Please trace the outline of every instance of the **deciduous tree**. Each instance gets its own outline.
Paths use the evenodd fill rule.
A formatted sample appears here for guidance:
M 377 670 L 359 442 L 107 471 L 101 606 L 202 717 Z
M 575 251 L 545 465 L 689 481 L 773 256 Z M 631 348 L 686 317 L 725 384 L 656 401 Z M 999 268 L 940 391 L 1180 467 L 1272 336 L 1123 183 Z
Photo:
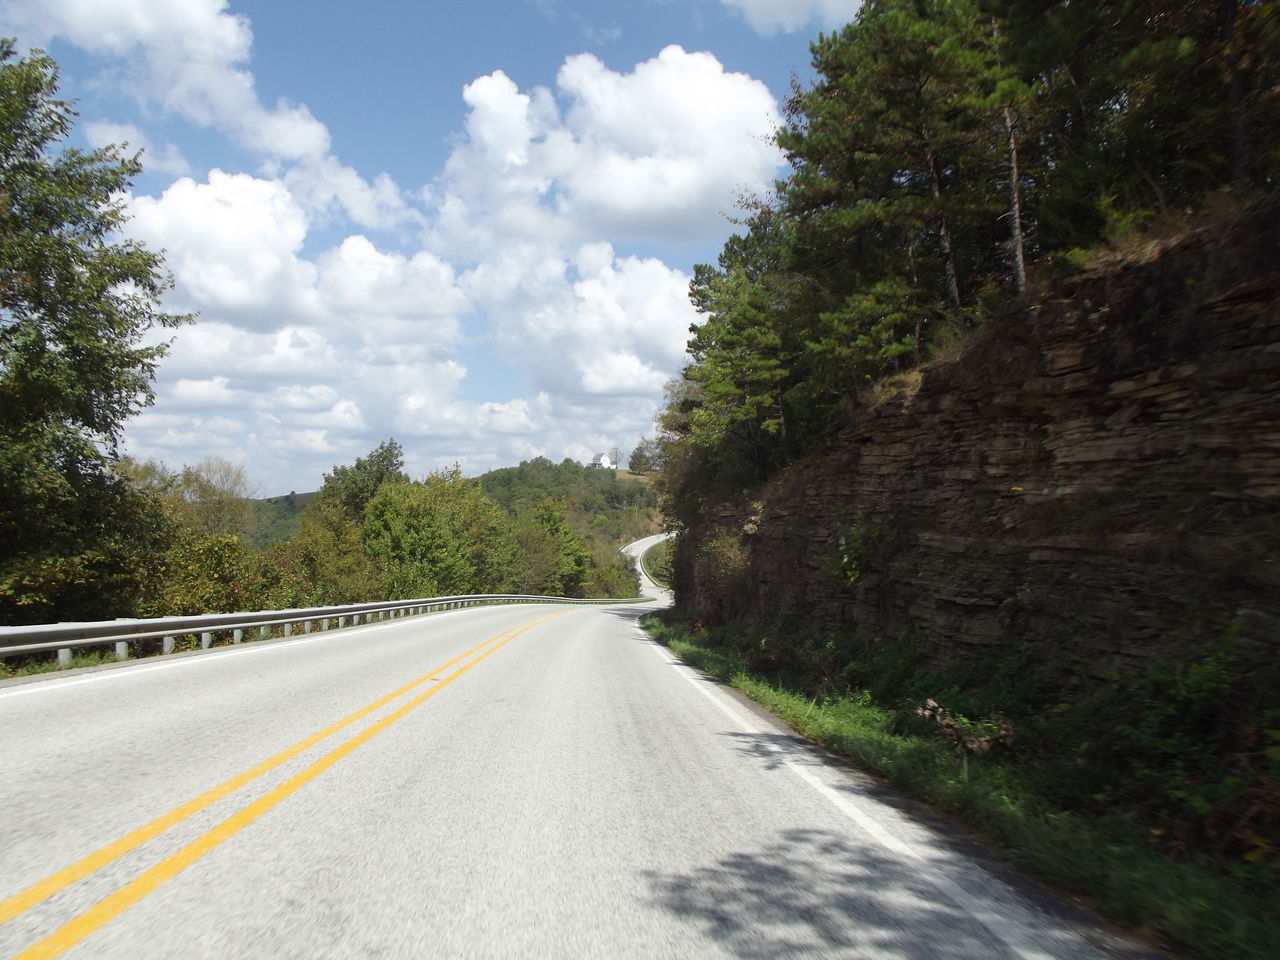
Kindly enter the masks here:
M 141 163 L 112 146 L 88 152 L 60 145 L 70 135 L 76 114 L 69 103 L 57 98 L 58 74 L 53 60 L 38 51 L 18 58 L 13 40 L 0 40 L 0 545 L 0 622 L 119 616 L 132 612 L 140 586 L 141 557 L 155 546 L 158 519 L 152 504 L 109 470 L 126 419 L 152 402 L 152 377 L 167 347 L 143 342 L 154 327 L 174 327 L 190 319 L 158 309 L 169 282 L 159 254 L 119 235 L 126 218 L 124 196 Z

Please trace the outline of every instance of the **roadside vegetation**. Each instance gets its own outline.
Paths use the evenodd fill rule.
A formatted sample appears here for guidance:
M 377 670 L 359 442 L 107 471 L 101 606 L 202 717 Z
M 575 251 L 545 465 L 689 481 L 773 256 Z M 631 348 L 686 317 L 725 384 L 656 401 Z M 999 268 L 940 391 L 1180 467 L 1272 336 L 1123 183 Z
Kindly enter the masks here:
M 1188 957 L 1262 959 L 1280 955 L 1280 873 L 1273 851 L 1280 808 L 1280 712 L 1273 703 L 1280 667 L 1262 662 L 1242 685 L 1226 651 L 1189 666 L 1157 670 L 1142 678 L 1118 678 L 1077 702 L 1062 702 L 1049 674 L 1030 663 L 989 664 L 958 675 L 918 673 L 906 644 L 873 650 L 844 638 L 817 639 L 786 628 L 770 631 L 735 626 L 709 630 L 670 611 L 646 618 L 646 629 L 688 662 L 729 682 L 791 725 L 798 733 L 850 759 L 890 785 L 968 823 L 1004 851 L 1010 861 L 1052 884 L 1079 895 L 1109 917 L 1170 942 Z
M 663 587 L 670 588 L 672 580 L 671 557 L 671 540 L 663 540 L 647 549 L 641 556 L 641 565 L 646 575 L 656 583 Z
M 617 548 L 655 530 L 654 496 L 643 484 L 566 460 L 558 466 L 539 459 L 469 480 L 454 467 L 414 482 L 404 473 L 402 447 L 391 439 L 349 465 L 336 465 L 316 494 L 299 496 L 307 503 L 288 524 L 293 533 L 262 548 L 255 546 L 262 501 L 250 500 L 243 468 L 215 459 L 178 471 L 122 458 L 113 466 L 131 495 L 150 505 L 156 554 L 137 557 L 119 573 L 135 585 L 126 602 L 81 619 L 107 619 L 117 616 L 168 616 L 316 606 L 475 593 L 510 593 L 588 598 L 634 597 L 639 589 L 634 564 Z M 15 675 L 57 668 L 51 655 L 0 660 L 0 675 Z M 34 623 L 69 619 L 51 605 L 24 610 Z M 113 661 L 111 653 L 79 654 L 74 667 Z M 197 638 L 179 638 L 177 650 L 193 649 Z
M 1274 205 L 1280 168 L 1280 6 L 1273 2 L 916 0 L 866 0 L 853 22 L 813 43 L 814 84 L 793 89 L 776 140 L 792 167 L 771 196 L 741 197 L 739 226 L 714 263 L 695 266 L 689 296 L 704 320 L 691 331 L 687 365 L 669 385 L 651 455 L 663 515 L 679 537 L 722 506 L 736 507 L 798 460 L 822 453 L 851 410 L 932 360 L 946 360 L 975 330 L 1037 284 L 1251 208 Z M 650 629 L 681 656 L 734 684 L 810 736 L 892 783 L 977 827 L 1039 877 L 1092 899 L 1101 910 L 1204 958 L 1280 957 L 1280 674 L 1271 655 L 1229 637 L 1146 673 L 1096 678 L 1064 690 L 1052 665 L 1008 649 L 972 670 L 932 674 L 911 645 L 820 634 L 804 625 L 731 621 L 708 628 L 676 609 L 648 620 Z M 692 548 L 715 552 L 724 579 L 708 589 L 751 589 L 738 547 L 710 538 Z M 841 541 L 843 576 L 856 580 L 866 557 L 856 543 Z

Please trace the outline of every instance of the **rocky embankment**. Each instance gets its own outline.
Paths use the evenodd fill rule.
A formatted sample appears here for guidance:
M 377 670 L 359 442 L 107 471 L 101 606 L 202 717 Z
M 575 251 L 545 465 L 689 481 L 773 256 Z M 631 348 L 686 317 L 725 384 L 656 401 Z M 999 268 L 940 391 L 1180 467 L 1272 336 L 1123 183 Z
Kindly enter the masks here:
M 956 355 L 867 393 L 823 453 L 795 466 L 745 501 L 727 505 L 682 537 L 676 565 L 676 597 L 690 612 L 708 621 L 797 619 L 820 630 L 852 630 L 866 642 L 912 639 L 926 659 L 943 664 L 1006 648 L 1026 647 L 1072 676 L 1102 676 L 1231 639 L 1276 648 L 1280 630 L 1280 212 L 1272 208 L 1252 212 L 1048 284 L 1004 310 Z

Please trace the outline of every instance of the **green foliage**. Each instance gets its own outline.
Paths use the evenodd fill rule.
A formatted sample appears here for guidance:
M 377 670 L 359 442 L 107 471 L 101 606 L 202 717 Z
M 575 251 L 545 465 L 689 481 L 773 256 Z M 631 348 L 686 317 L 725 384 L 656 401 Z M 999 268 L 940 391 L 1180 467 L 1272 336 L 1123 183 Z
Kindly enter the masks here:
M 235 535 L 250 542 L 256 534 L 256 518 L 245 468 L 220 457 L 209 457 L 197 464 L 175 472 L 154 461 L 140 462 L 124 456 L 112 465 L 112 472 L 124 478 L 136 491 L 158 498 L 173 523 L 197 536 Z
M 522 508 L 515 516 L 515 533 L 523 555 L 515 590 L 520 593 L 582 598 L 591 558 L 587 544 L 570 528 L 564 503 L 547 498 L 532 508 Z
M 1176 943 L 1186 955 L 1207 958 L 1263 958 L 1280 951 L 1280 932 L 1271 921 L 1276 904 L 1275 848 L 1263 833 L 1274 837 L 1280 730 L 1257 725 L 1275 721 L 1276 666 L 1263 663 L 1243 674 L 1226 648 L 1179 667 L 1167 666 L 1070 705 L 1058 705 L 1015 676 L 1025 700 L 1008 699 L 1009 670 L 1026 670 L 1028 659 L 1014 652 L 1001 672 L 992 664 L 944 677 L 921 672 L 909 643 L 867 646 L 784 632 L 767 638 L 741 628 L 712 630 L 667 614 L 646 618 L 644 626 L 679 656 L 731 682 L 806 736 L 842 754 L 901 789 L 974 824 L 1003 845 L 1015 862 L 1060 886 L 1089 895 L 1100 908 L 1122 922 L 1146 925 Z M 1010 722 L 964 715 L 922 702 L 916 691 L 943 688 L 972 707 L 1004 695 L 1004 706 L 1023 712 Z M 1184 798 L 1178 815 L 1184 825 L 1209 824 L 1196 843 L 1174 832 L 1172 820 L 1153 819 L 1154 806 Z M 855 651 L 862 661 L 845 675 L 859 678 L 853 686 L 831 687 L 828 672 Z M 1212 742 L 1230 728 L 1242 736 L 1235 751 L 1219 752 Z M 1109 735 L 1115 750 L 1099 752 L 1086 731 Z M 1090 809 L 1090 794 L 1116 790 Z M 997 749 L 973 749 L 985 739 Z
M 250 506 L 252 518 L 250 543 L 256 550 L 265 551 L 289 540 L 299 527 L 305 505 L 296 493 L 280 497 L 253 500 Z
M 648 548 L 641 557 L 641 564 L 649 578 L 661 586 L 670 587 L 672 580 L 672 562 L 671 558 L 672 544 L 670 538 L 659 542 Z
M 404 472 L 403 447 L 392 438 L 378 446 L 365 457 L 359 458 L 350 466 L 335 465 L 332 473 L 324 475 L 324 482 L 317 498 L 326 503 L 336 505 L 349 522 L 360 523 L 367 506 L 384 485 L 390 483 L 407 483 L 409 478 Z
M 267 550 L 263 562 L 278 574 L 268 606 L 273 608 L 366 602 L 386 598 L 386 592 L 381 569 L 366 553 L 358 525 L 349 521 L 339 504 L 317 498 L 306 508 L 292 538 Z
M 421 483 L 386 482 L 368 503 L 362 530 L 366 550 L 384 569 L 389 599 L 475 593 L 509 593 L 519 572 L 520 548 L 511 519 L 478 485 L 464 478 L 456 466 L 451 470 L 431 474 Z
M 140 609 L 142 616 L 169 616 L 253 610 L 264 607 L 265 593 L 262 568 L 258 559 L 235 534 L 190 534 L 177 539 L 171 548 L 158 558 L 158 590 Z
M 1190 4 L 1176 0 L 1122 0 L 1092 4 L 1052 0 L 867 0 L 852 23 L 812 44 L 815 84 L 793 90 L 777 140 L 793 166 L 770 200 L 746 199 L 743 231 L 728 240 L 715 265 L 696 265 L 689 296 L 705 320 L 691 331 L 690 363 L 670 390 L 657 425 L 663 511 L 677 526 L 695 523 L 707 510 L 817 448 L 864 388 L 929 358 L 931 344 L 970 329 L 1003 300 L 1022 291 L 1038 269 L 1139 227 L 1156 215 L 1200 206 L 1221 189 L 1275 192 L 1280 169 L 1280 7 L 1275 0 Z
M 160 256 L 134 242 L 115 239 L 124 218 L 122 197 L 141 168 L 136 157 L 124 157 L 112 146 L 87 153 L 58 145 L 70 135 L 75 114 L 68 102 L 57 99 L 57 69 L 42 52 L 16 59 L 13 40 L 0 40 L 0 543 L 0 622 L 21 623 L 131 614 L 148 576 L 143 559 L 164 537 L 155 505 L 108 470 L 124 421 L 152 401 L 151 380 L 165 345 L 141 346 L 153 326 L 173 327 L 189 319 L 156 311 L 168 283 Z
M 882 534 L 883 527 L 880 522 L 869 519 L 861 510 L 852 523 L 839 529 L 837 537 L 838 556 L 834 571 L 840 578 L 851 584 L 855 583 L 860 579 L 868 564 L 873 549 Z
M 658 499 L 652 490 L 641 481 L 620 476 L 616 471 L 587 468 L 568 458 L 556 465 L 541 456 L 512 467 L 490 471 L 475 480 L 498 504 L 514 514 L 523 533 L 521 539 L 535 549 L 531 557 L 550 557 L 548 544 L 538 545 L 541 535 L 528 527 L 528 520 L 542 506 L 553 503 L 563 514 L 566 526 L 557 536 L 564 559 L 550 564 L 562 563 L 576 572 L 562 581 L 572 591 L 564 595 L 594 597 L 634 597 L 638 585 L 631 563 L 616 551 L 619 546 L 655 532 L 657 526 L 654 509 Z M 535 569 L 529 582 L 537 582 L 538 570 L 548 569 L 548 560 L 530 561 Z M 586 555 L 585 566 L 579 570 L 580 557 Z
M 660 450 L 656 440 L 648 437 L 642 437 L 630 455 L 627 465 L 632 473 L 643 474 L 658 469 L 660 462 Z
M 595 598 L 629 598 L 638 595 L 638 581 L 632 561 L 620 554 L 616 548 L 598 543 L 593 546 L 584 587 L 584 596 Z

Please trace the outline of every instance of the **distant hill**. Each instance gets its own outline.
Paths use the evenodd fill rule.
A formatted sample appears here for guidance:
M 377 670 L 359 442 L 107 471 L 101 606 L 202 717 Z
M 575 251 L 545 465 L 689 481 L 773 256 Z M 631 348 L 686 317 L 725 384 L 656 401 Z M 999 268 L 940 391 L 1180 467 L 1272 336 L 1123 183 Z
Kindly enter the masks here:
M 251 500 L 255 527 L 250 543 L 255 549 L 264 550 L 289 539 L 297 527 L 303 510 L 316 496 L 318 491 L 299 493 L 292 491 L 285 495 Z
M 510 511 L 532 506 L 547 498 L 564 502 L 570 525 L 579 534 L 603 545 L 620 545 L 658 531 L 657 500 L 646 478 L 623 471 L 585 467 L 569 458 L 556 465 L 546 458 L 538 457 L 514 467 L 496 469 L 478 477 L 476 481 L 489 496 Z
M 514 512 L 549 498 L 565 503 L 570 526 L 583 537 L 600 546 L 617 546 L 658 531 L 656 496 L 652 490 L 653 475 L 620 470 L 591 468 L 569 459 L 557 464 L 541 456 L 512 467 L 500 468 L 474 478 L 474 482 L 506 510 Z M 318 496 L 318 491 L 301 492 L 291 491 L 287 494 L 251 500 L 256 527 L 249 543 L 257 550 L 266 550 L 289 539 L 298 526 L 303 510 Z

